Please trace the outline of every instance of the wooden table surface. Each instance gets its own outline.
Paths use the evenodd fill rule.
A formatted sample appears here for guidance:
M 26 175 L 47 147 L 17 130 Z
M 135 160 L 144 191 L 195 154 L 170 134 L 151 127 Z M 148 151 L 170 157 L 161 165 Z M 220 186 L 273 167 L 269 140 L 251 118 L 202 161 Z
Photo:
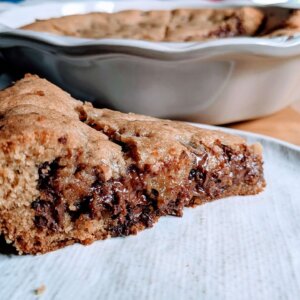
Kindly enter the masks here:
M 254 120 L 230 124 L 226 127 L 242 130 L 263 134 L 269 136 L 283 140 L 300 146 L 300 111 L 290 107 L 284 109 L 281 111 L 269 116 Z

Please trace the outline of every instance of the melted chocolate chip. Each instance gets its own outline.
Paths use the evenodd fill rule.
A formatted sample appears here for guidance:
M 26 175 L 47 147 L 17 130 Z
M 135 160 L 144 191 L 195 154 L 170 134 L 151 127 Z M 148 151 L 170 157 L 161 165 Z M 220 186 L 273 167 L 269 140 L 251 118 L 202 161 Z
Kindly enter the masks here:
M 58 138 L 58 142 L 64 145 L 67 143 L 67 137 L 65 136 L 61 136 L 63 137 Z
M 75 192 L 67 194 L 70 199 L 62 198 L 64 194 L 57 183 L 65 178 L 60 178 L 62 172 L 57 172 L 64 167 L 59 165 L 59 159 L 39 165 L 39 173 L 38 188 L 40 192 L 40 198 L 33 202 L 32 207 L 35 212 L 35 223 L 37 227 L 56 231 L 63 227 L 65 215 L 68 214 L 74 223 L 83 215 L 92 220 L 106 219 L 107 229 L 113 236 L 126 235 L 136 233 L 138 228 L 151 227 L 160 215 L 170 215 L 181 216 L 184 206 L 194 205 L 197 198 L 204 201 L 220 197 L 232 186 L 244 183 L 253 185 L 262 179 L 262 163 L 260 159 L 252 155 L 246 148 L 241 146 L 240 150 L 236 151 L 219 142 L 215 145 L 223 151 L 212 154 L 219 155 L 219 164 L 212 169 L 208 169 L 207 162 L 210 154 L 208 151 L 197 157 L 185 183 L 181 184 L 174 194 L 174 199 L 159 199 L 159 191 L 155 189 L 147 190 L 147 183 L 156 175 L 151 174 L 151 169 L 140 170 L 134 165 L 129 166 L 126 175 L 118 179 L 112 179 L 106 181 L 100 176 L 95 175 L 94 169 L 83 163 L 78 164 L 74 169 L 74 174 L 90 172 L 95 180 L 91 183 L 82 183 L 86 186 L 84 195 L 74 200 L 72 195 L 83 195 Z M 75 203 L 71 210 L 65 203 Z M 75 183 L 71 188 L 76 188 Z
M 52 163 L 46 162 L 40 165 L 38 169 L 38 173 L 39 177 L 38 182 L 38 189 L 42 190 L 46 189 L 50 189 L 49 188 L 51 185 L 50 181 L 54 178 L 56 173 L 59 168 L 58 160 L 54 160 Z
M 37 92 L 36 90 L 36 95 L 41 96 L 45 96 L 45 95 L 44 91 L 40 90 L 38 90 Z
M 39 228 L 44 228 L 46 227 L 51 229 L 52 230 L 57 230 L 62 226 L 64 217 L 64 213 L 65 209 L 63 203 L 60 198 L 59 200 L 54 202 L 50 202 L 39 199 L 38 199 L 32 203 L 32 207 L 35 211 L 35 225 Z

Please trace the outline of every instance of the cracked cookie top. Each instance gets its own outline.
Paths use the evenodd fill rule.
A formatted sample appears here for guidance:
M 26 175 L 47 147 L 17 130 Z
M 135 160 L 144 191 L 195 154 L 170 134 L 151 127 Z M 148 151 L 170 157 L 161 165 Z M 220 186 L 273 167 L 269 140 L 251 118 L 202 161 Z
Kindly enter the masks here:
M 39 20 L 34 23 L 24 26 L 22 29 L 54 33 L 54 34 L 86 38 L 119 38 L 136 39 L 158 41 L 199 41 L 214 38 L 220 38 L 236 36 L 250 36 L 254 35 L 263 21 L 264 15 L 259 9 L 248 7 L 243 8 L 213 9 L 182 9 L 159 11 L 141 11 L 137 10 L 123 11 L 115 13 L 92 13 L 81 15 L 66 16 L 47 20 Z

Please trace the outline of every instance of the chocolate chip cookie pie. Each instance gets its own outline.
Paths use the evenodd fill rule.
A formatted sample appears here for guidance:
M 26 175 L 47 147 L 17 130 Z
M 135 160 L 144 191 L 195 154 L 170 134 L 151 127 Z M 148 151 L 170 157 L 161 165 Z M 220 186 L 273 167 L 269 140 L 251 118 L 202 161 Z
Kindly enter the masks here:
M 150 227 L 163 215 L 182 216 L 183 208 L 234 195 L 253 195 L 263 190 L 264 186 L 262 149 L 259 144 L 247 145 L 245 139 L 218 131 L 213 131 L 199 128 L 179 122 L 158 119 L 131 113 L 127 114 L 106 109 L 95 109 L 91 104 L 75 100 L 68 94 L 49 82 L 36 76 L 29 75 L 0 93 L 0 232 L 8 243 L 12 243 L 19 253 L 45 253 L 75 243 L 89 244 L 96 240 L 133 234 L 145 228 Z
M 74 15 L 46 20 L 39 20 L 22 28 L 28 30 L 47 32 L 62 35 L 86 38 L 121 38 L 136 39 L 156 41 L 200 41 L 208 39 L 238 36 L 251 36 L 255 34 L 261 25 L 265 15 L 258 9 L 250 7 L 243 7 L 241 8 L 211 9 L 179 9 L 171 11 L 141 11 L 135 10 L 112 13 L 92 13 L 81 15 Z

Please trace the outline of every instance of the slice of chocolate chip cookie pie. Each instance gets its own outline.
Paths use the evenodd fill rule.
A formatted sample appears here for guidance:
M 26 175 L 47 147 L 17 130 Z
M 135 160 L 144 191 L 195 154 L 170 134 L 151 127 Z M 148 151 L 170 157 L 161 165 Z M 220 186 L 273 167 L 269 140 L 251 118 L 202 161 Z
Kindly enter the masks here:
M 202 129 L 178 122 L 164 120 L 133 114 L 126 114 L 106 109 L 94 109 L 91 104 L 78 101 L 57 87 L 45 80 L 33 75 L 28 75 L 14 85 L 0 92 L 0 230 L 8 243 L 12 243 L 19 253 L 43 253 L 75 243 L 89 244 L 98 239 L 133 234 L 154 224 L 160 216 L 169 215 L 181 216 L 184 206 L 192 206 L 223 197 L 234 195 L 247 195 L 259 193 L 265 186 L 261 148 L 260 144 L 248 145 L 242 138 L 220 132 Z

